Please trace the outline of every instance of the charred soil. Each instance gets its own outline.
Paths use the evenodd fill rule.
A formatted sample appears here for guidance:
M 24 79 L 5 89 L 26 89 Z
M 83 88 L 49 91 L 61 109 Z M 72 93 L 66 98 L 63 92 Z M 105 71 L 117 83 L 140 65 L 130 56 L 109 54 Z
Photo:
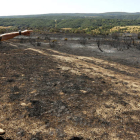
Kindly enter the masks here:
M 140 80 L 139 82 L 140 74 L 139 64 L 137 67 L 127 63 L 120 63 L 120 60 L 113 58 L 113 60 L 110 56 L 106 57 L 101 54 L 93 52 L 93 56 L 88 56 L 86 51 L 83 50 L 82 55 L 80 50 L 72 50 L 69 48 L 62 47 L 54 48 L 49 47 L 49 45 L 33 46 L 27 43 L 23 44 L 7 42 L 5 45 L 1 45 L 0 50 L 0 127 L 6 131 L 5 135 L 0 137 L 4 139 L 19 140 L 72 140 L 76 139 L 85 140 L 118 140 L 122 139 L 125 140 L 140 139 Z

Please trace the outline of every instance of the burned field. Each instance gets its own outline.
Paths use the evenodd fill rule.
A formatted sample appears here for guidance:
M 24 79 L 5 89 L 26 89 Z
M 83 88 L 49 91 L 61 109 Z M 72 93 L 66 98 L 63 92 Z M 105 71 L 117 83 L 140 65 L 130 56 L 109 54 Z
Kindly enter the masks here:
M 104 139 L 105 140 L 136 139 L 140 139 L 140 110 L 139 112 L 140 104 L 140 86 L 139 88 L 140 83 L 139 78 L 140 77 L 139 60 L 138 56 L 136 63 L 132 64 L 129 58 L 124 59 L 124 56 L 129 57 L 129 54 L 124 52 L 111 54 L 102 53 L 93 49 L 77 47 L 78 48 L 66 47 L 68 42 L 58 47 L 51 47 L 46 43 L 39 46 L 35 46 L 27 42 L 23 43 L 9 41 L 9 42 L 1 44 L 0 51 L 0 128 L 4 129 L 7 132 L 0 138 L 15 140 L 51 140 L 55 139 L 62 140 L 72 140 L 76 139 L 85 140 L 92 140 L 96 139 L 100 140 Z M 121 59 L 116 57 L 123 55 Z

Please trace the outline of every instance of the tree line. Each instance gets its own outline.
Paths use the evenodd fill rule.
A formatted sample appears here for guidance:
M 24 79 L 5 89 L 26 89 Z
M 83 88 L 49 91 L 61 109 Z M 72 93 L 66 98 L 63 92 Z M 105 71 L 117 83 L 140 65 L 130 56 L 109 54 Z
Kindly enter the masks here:
M 111 28 L 115 26 L 127 26 L 136 25 L 140 25 L 140 20 L 135 20 L 117 19 L 103 19 L 85 18 L 67 19 L 52 20 L 44 18 L 1 18 L 0 21 L 0 26 L 21 26 L 38 27 L 55 27 L 56 22 L 57 20 L 57 27 L 60 28 L 85 28 L 90 27 L 95 28 L 102 26 L 106 26 Z
M 20 29 L 34 29 L 43 30 L 47 30 L 51 32 L 58 32 L 63 28 L 71 28 L 71 30 L 69 31 L 63 31 L 64 32 L 81 33 L 85 32 L 85 33 L 89 34 L 93 33 L 94 30 L 98 29 L 98 34 L 102 34 L 109 33 L 110 29 L 111 29 L 116 26 L 140 26 L 140 20 L 136 20 L 118 19 L 104 19 L 86 18 L 81 18 L 79 17 L 71 19 L 54 19 L 56 20 L 48 19 L 43 17 L 40 17 L 36 18 L 0 18 L 0 26 L 12 26 L 12 30 L 13 28 Z M 122 28 L 120 31 L 120 32 L 124 32 Z M 4 32 L 0 30 L 0 33 Z M 62 30 L 60 31 L 62 32 Z

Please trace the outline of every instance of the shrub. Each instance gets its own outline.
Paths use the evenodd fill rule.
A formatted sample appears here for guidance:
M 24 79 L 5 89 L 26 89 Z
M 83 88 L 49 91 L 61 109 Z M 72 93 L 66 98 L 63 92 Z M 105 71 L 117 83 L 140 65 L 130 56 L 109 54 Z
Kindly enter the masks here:
M 53 43 L 57 42 L 57 40 L 52 40 Z

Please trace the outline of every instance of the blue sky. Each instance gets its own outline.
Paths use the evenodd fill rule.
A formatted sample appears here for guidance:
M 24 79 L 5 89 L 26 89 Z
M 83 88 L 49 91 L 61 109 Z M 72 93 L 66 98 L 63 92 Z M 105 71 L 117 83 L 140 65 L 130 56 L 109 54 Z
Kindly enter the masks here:
M 114 12 L 140 12 L 140 0 L 21 0 L 23 1 L 17 0 L 2 0 L 0 4 L 0 16 L 11 15 L 21 15 L 38 14 L 57 13 L 95 13 Z

